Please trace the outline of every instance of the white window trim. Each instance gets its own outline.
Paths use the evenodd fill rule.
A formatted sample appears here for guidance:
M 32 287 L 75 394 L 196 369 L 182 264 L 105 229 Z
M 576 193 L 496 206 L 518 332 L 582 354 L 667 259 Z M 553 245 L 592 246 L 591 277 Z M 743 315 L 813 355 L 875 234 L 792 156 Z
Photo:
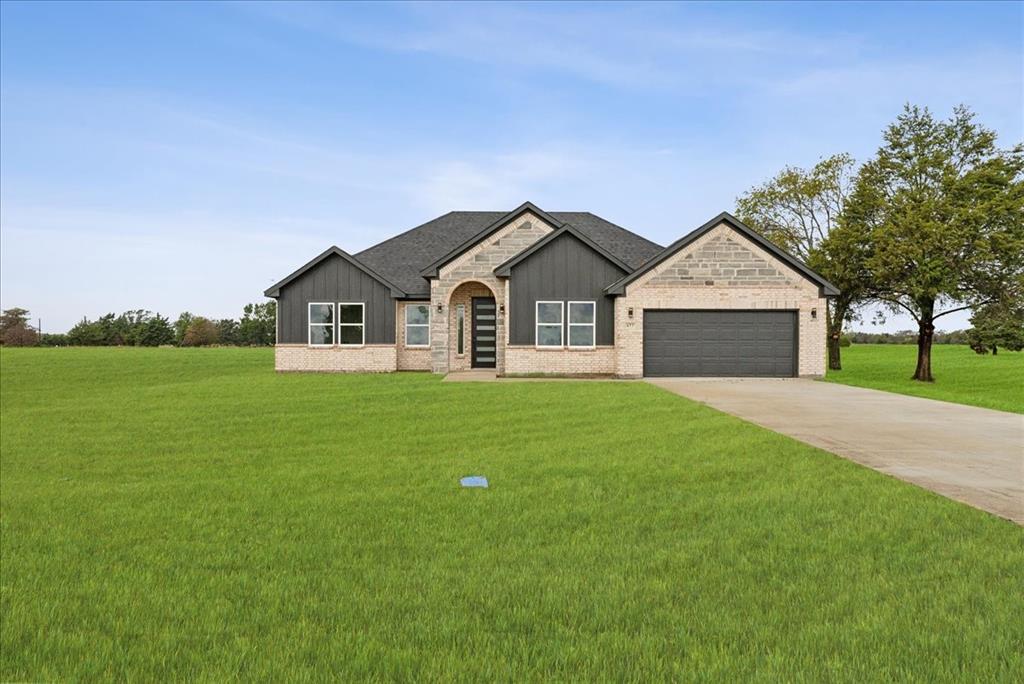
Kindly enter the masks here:
M 560 349 L 565 347 L 565 303 L 562 301 L 553 301 L 539 300 L 535 302 L 535 348 L 542 349 Z M 539 328 L 543 325 L 549 327 L 557 325 L 553 323 L 541 323 L 539 320 L 539 307 L 543 304 L 558 304 L 561 313 L 559 326 L 561 329 L 561 343 L 557 345 L 543 345 L 539 344 Z
M 354 348 L 365 346 L 365 302 L 338 302 L 337 319 L 338 329 L 337 346 L 341 347 Z M 361 309 L 361 322 L 357 324 L 353 323 L 341 323 L 340 308 L 343 306 L 359 306 Z M 340 343 L 340 337 L 341 327 L 361 327 L 361 341 L 357 344 L 344 344 Z
M 425 303 L 408 303 L 403 307 L 405 312 L 405 347 L 412 349 L 421 349 L 430 347 L 431 335 L 431 307 L 429 302 Z M 408 321 L 408 314 L 411 307 L 424 306 L 427 311 L 427 322 L 424 324 L 410 324 Z M 425 327 L 427 330 L 427 342 L 424 344 L 419 344 L 413 345 L 408 343 L 408 333 L 410 327 L 417 328 Z
M 567 313 L 570 315 L 566 317 L 567 333 L 566 343 L 570 349 L 592 349 L 596 348 L 596 324 L 597 318 L 596 301 L 568 301 Z M 587 304 L 591 305 L 593 312 L 592 323 L 573 323 L 571 319 L 571 308 L 573 304 Z M 592 336 L 593 344 L 589 345 L 571 345 L 571 330 L 573 326 L 580 327 L 588 327 L 592 328 Z
M 308 346 L 321 348 L 326 347 L 333 347 L 336 341 L 335 330 L 336 311 L 334 302 L 309 302 L 307 305 L 307 342 Z M 329 344 L 316 344 L 312 343 L 311 331 L 313 326 L 324 327 L 331 327 L 332 331 L 332 342 Z M 320 323 L 312 323 L 311 311 L 313 306 L 330 306 L 332 311 L 330 324 Z

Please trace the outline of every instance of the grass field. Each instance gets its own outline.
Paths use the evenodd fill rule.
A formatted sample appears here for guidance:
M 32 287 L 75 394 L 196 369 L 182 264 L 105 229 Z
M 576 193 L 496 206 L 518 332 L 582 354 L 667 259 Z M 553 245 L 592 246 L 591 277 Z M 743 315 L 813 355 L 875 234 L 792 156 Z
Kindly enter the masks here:
M 1024 674 L 1024 529 L 639 382 L 450 384 L 429 375 L 276 375 L 269 350 L 4 349 L 0 356 L 0 680 L 227 680 L 413 679 L 502 680 L 1020 681 Z M 490 490 L 460 490 L 459 476 L 486 474 Z
M 1024 414 L 1024 352 L 1018 353 L 1003 351 L 996 355 L 978 355 L 965 345 L 934 345 L 932 352 L 934 383 L 925 383 L 909 380 L 916 366 L 917 350 L 916 345 L 856 345 L 842 350 L 843 371 L 828 371 L 827 380 L 835 382 Z

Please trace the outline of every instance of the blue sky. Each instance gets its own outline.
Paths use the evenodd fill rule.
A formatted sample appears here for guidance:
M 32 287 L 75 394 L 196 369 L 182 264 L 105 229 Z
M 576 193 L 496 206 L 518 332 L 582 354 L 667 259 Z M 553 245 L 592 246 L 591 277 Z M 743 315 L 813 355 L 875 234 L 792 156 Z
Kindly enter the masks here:
M 236 318 L 245 302 L 262 300 L 262 290 L 332 243 L 354 252 L 451 209 L 508 209 L 528 199 L 551 211 L 590 210 L 665 245 L 734 203 L 736 196 L 787 164 L 810 165 L 823 155 L 844 151 L 864 160 L 878 147 L 881 130 L 909 100 L 944 115 L 958 102 L 969 104 L 1008 147 L 1024 134 L 1024 5 L 1019 3 L 569 4 L 71 4 L 0 3 L 0 305 L 28 307 L 48 331 L 63 331 L 82 317 L 142 307 L 175 317 L 181 310 Z M 942 327 L 962 327 L 967 317 L 950 317 Z M 906 320 L 894 319 L 885 328 L 908 327 Z

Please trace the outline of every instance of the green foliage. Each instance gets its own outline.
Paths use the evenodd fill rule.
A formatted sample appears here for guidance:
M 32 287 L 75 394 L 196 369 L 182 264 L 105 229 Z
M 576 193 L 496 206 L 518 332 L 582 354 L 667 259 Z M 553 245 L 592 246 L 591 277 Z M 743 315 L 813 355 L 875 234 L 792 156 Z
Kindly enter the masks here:
M 45 333 L 40 336 L 39 346 L 44 347 L 60 347 L 67 346 L 70 344 L 66 334 Z
M 175 344 L 182 345 L 187 331 L 195 316 L 191 313 L 186 311 L 181 313 L 174 324 L 175 336 Z
M 1000 349 L 1020 352 L 1024 347 L 1024 304 L 1017 302 L 997 302 L 981 307 L 971 318 L 972 328 L 968 333 L 970 347 L 980 354 L 991 352 L 995 353 Z
M 217 343 L 225 345 L 237 345 L 241 343 L 241 338 L 239 332 L 239 323 L 233 319 L 220 319 L 214 323 L 217 330 Z
M 790 681 L 967 681 L 1017 681 L 1024 664 L 1024 528 L 642 383 L 605 382 L 443 383 L 431 375 L 274 374 L 270 349 L 214 349 L 17 349 L 0 355 L 0 497 L 1 503 L 0 680 L 7 681 Z M 489 490 L 459 490 L 459 476 L 488 475 Z
M 166 317 L 140 309 L 128 311 L 119 315 L 109 313 L 94 321 L 84 318 L 67 333 L 66 338 L 68 344 L 78 346 L 156 346 L 173 343 L 173 332 Z
M 910 330 L 903 330 L 895 332 L 880 332 L 852 331 L 846 334 L 852 344 L 897 344 L 901 345 L 916 344 L 918 332 Z M 933 338 L 933 344 L 968 344 L 968 338 L 967 331 L 961 330 L 954 331 L 936 331 Z
M 169 345 L 173 344 L 175 340 L 174 331 L 168 318 L 164 317 L 159 314 L 156 314 L 144 321 L 137 333 L 136 341 L 139 346 L 154 346 Z
M 846 384 L 1024 414 L 1024 357 L 1020 354 L 1000 354 L 996 356 L 979 356 L 964 344 L 937 345 L 932 349 L 938 374 L 936 383 L 920 383 L 907 378 L 904 368 L 914 360 L 916 349 L 915 344 L 856 344 L 844 352 L 845 363 L 842 371 L 829 371 L 825 380 Z
M 15 307 L 3 311 L 0 315 L 0 344 L 11 347 L 18 346 L 34 346 L 39 342 L 38 331 L 29 324 L 29 310 Z
M 181 346 L 192 347 L 216 345 L 220 340 L 219 336 L 220 332 L 218 324 L 206 318 L 197 316 L 192 318 L 180 343 Z
M 1007 151 L 997 148 L 995 133 L 975 123 L 973 114 L 965 107 L 956 107 L 949 121 L 937 121 L 927 109 L 909 106 L 884 133 L 884 143 L 874 158 L 862 166 L 847 205 L 846 223 L 865 236 L 871 250 L 866 263 L 875 297 L 894 309 L 909 312 L 920 324 L 921 349 L 915 379 L 931 380 L 929 348 L 936 318 L 951 312 L 997 300 L 1018 297 L 1024 278 L 1024 180 L 1024 148 L 1020 144 Z
M 255 346 L 264 346 L 274 344 L 276 337 L 275 329 L 276 319 L 276 301 L 272 300 L 264 303 L 252 303 L 245 305 L 239 327 L 240 344 Z
M 840 339 L 839 345 L 843 348 L 847 348 L 851 346 L 852 342 L 851 337 L 847 334 L 843 334 Z

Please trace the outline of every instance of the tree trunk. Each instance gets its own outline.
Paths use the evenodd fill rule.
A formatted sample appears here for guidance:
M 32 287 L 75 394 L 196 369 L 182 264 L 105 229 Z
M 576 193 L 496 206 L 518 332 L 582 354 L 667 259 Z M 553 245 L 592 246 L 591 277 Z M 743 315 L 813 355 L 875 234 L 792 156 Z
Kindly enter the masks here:
M 843 324 L 846 316 L 846 308 L 841 306 L 836 305 L 833 301 L 828 301 L 828 312 L 826 321 L 827 333 L 827 348 L 828 370 L 842 370 L 841 361 L 841 350 L 840 343 L 842 335 Z
M 993 344 L 991 349 L 992 351 L 993 356 L 997 355 L 998 351 L 997 345 Z
M 911 379 L 926 382 L 934 382 L 931 369 L 931 350 L 934 331 L 934 326 L 931 317 L 922 318 L 919 324 L 917 367 L 914 374 Z
M 842 369 L 841 362 L 840 332 L 834 332 L 828 336 L 827 344 L 828 364 L 828 369 L 837 371 Z

